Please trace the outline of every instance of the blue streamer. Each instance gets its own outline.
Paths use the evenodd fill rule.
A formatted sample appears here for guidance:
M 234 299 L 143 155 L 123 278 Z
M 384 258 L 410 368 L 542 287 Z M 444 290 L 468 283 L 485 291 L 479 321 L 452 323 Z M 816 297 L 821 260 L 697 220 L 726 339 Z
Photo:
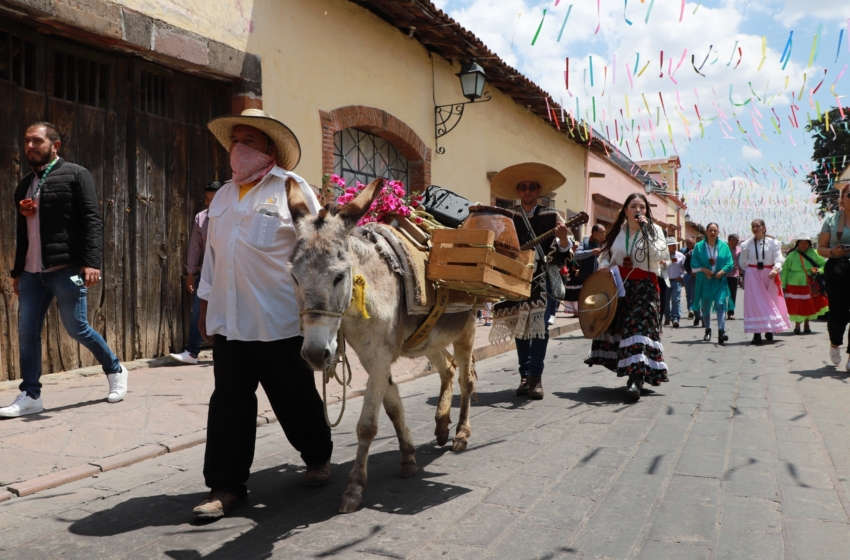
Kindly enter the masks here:
M 591 57 L 590 55 L 589 60 L 590 84 L 592 88 L 593 86 L 594 88 L 594 74 L 593 70 L 592 55 Z
M 628 0 L 623 0 L 625 1 L 624 12 L 624 18 L 627 24 L 631 26 L 633 24 L 626 16 L 627 7 L 628 3 Z M 840 45 L 840 40 L 839 43 Z
M 790 59 L 793 40 L 793 30 L 789 33 L 789 37 L 786 43 L 780 62 L 783 63 L 782 69 L 784 70 L 787 64 Z
M 634 68 L 633 75 L 637 75 L 640 55 L 639 51 L 636 56 L 636 60 Z
M 841 29 L 838 41 L 838 46 L 835 61 L 836 63 L 840 54 L 842 43 L 843 36 L 844 32 L 844 29 Z
M 558 35 L 557 42 L 560 42 L 563 33 L 569 17 L 573 6 L 572 3 L 569 7 L 564 20 L 562 24 L 562 26 Z

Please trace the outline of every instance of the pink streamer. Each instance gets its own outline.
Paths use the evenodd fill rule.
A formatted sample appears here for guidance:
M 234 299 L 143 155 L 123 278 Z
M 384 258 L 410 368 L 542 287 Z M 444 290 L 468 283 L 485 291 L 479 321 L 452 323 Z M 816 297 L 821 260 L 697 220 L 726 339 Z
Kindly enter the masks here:
M 612 85 L 616 85 L 616 69 L 617 65 L 616 58 L 616 54 L 613 54 L 612 78 Z
M 682 22 L 683 20 L 683 16 L 685 8 L 686 0 L 681 0 L 681 8 L 680 13 L 679 22 Z
M 547 108 L 547 112 L 549 119 L 550 123 L 552 120 L 551 113 L 551 109 L 548 101 L 548 97 L 546 97 L 545 100 Z
M 627 74 L 629 79 L 631 90 L 635 89 L 634 88 L 632 74 L 629 64 L 628 63 L 626 64 Z
M 599 32 L 601 25 L 601 8 L 600 6 L 601 0 L 597 0 L 598 21 L 598 24 L 594 34 L 596 34 Z

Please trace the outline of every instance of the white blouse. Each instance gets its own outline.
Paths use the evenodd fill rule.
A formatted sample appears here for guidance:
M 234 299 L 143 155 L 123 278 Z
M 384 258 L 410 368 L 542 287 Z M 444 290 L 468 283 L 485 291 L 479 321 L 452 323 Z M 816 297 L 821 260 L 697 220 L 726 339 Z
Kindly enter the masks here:
M 756 265 L 760 262 L 763 262 L 765 268 L 771 268 L 780 273 L 785 259 L 781 250 L 781 243 L 773 238 L 766 237 L 761 240 L 757 240 L 753 238 L 743 242 L 740 246 L 741 250 L 739 258 L 739 265 L 742 270 L 746 271 L 748 265 Z
M 610 252 L 604 252 L 599 255 L 599 266 L 623 265 L 623 259 L 631 253 L 632 266 L 657 275 L 662 276 L 661 261 L 670 261 L 669 251 L 666 244 L 666 237 L 660 226 L 653 224 L 656 234 L 656 239 L 649 246 L 649 259 L 646 258 L 646 252 L 636 251 L 635 243 L 642 244 L 644 237 L 642 233 L 630 232 L 629 247 L 627 252 L 626 245 L 626 229 L 624 224 L 611 247 Z M 639 254 L 643 259 L 638 259 Z

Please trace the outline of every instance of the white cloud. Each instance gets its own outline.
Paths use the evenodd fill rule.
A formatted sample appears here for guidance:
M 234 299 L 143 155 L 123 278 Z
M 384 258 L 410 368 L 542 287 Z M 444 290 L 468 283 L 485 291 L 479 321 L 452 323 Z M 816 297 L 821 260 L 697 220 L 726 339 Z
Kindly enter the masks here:
M 784 44 L 768 43 L 765 62 L 760 71 L 762 37 L 741 32 L 746 17 L 741 2 L 726 2 L 718 7 L 700 6 L 698 15 L 686 8 L 684 19 L 679 23 L 679 2 L 655 3 L 648 25 L 644 22 L 648 4 L 630 3 L 627 14 L 633 25 L 624 24 L 623 3 L 603 2 L 600 18 L 594 2 L 574 3 L 560 43 L 556 40 L 570 4 L 563 1 L 557 8 L 548 3 L 547 15 L 535 46 L 530 45 L 543 16 L 543 5 L 529 0 L 501 0 L 496 11 L 491 0 L 470 0 L 449 14 L 481 38 L 490 49 L 521 71 L 569 109 L 575 110 L 577 99 L 582 118 L 592 115 L 592 102 L 595 97 L 598 130 L 615 140 L 614 122 L 631 127 L 631 117 L 641 129 L 641 142 L 645 150 L 650 139 L 658 150 L 662 138 L 669 150 L 668 122 L 681 154 L 689 137 L 696 142 L 703 135 L 694 106 L 698 106 L 705 130 L 722 137 L 718 128 L 722 110 L 732 136 L 747 140 L 738 127 L 738 123 L 760 145 L 759 132 L 773 133 L 771 107 L 784 120 L 789 113 L 790 92 L 801 87 L 805 70 L 810 82 L 823 68 L 806 68 L 793 60 L 783 71 L 779 62 Z M 649 62 L 642 76 L 633 75 L 631 85 L 625 68 L 628 63 L 632 73 L 639 53 L 638 72 Z M 570 57 L 570 95 L 564 87 L 565 57 Z M 589 49 L 593 57 L 594 85 L 589 84 L 590 58 L 575 56 Z M 692 54 L 698 67 L 706 59 L 702 77 L 695 71 L 691 61 Z M 770 96 L 772 106 L 756 105 L 757 96 L 764 101 Z M 647 119 L 647 103 L 654 123 L 650 124 Z M 627 140 L 638 135 L 625 130 Z M 675 82 L 669 77 L 671 59 Z M 604 114 L 607 127 L 598 123 Z M 748 105 L 733 106 L 751 99 Z M 624 96 L 629 95 L 628 112 Z M 601 21 L 599 34 L 593 33 Z M 663 50 L 663 69 L 659 66 Z
M 748 160 L 757 160 L 761 158 L 763 154 L 758 148 L 754 148 L 749 145 L 743 145 L 741 152 L 743 157 Z
M 794 0 L 762 0 L 751 2 L 752 8 L 773 15 L 776 21 L 789 28 L 805 18 L 812 17 L 827 19 L 831 21 L 838 19 L 844 23 L 850 16 L 850 9 L 847 0 L 816 0 L 812 1 Z

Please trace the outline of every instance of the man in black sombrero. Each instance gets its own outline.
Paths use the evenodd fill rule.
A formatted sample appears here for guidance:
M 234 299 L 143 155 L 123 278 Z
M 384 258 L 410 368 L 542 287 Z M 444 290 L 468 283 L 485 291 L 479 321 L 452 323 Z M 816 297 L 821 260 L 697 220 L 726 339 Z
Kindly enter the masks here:
M 491 183 L 491 190 L 498 197 L 506 199 L 520 199 L 521 204 L 513 208 L 516 215 L 513 219 L 520 245 L 551 230 L 556 230 L 556 239 L 542 243 L 543 252 L 548 254 L 549 264 L 538 258 L 536 262 L 530 297 L 523 301 L 506 301 L 495 306 L 493 325 L 489 340 L 494 343 L 515 337 L 521 381 L 515 395 L 528 397 L 538 400 L 543 398 L 542 377 L 548 340 L 548 331 L 551 308 L 547 309 L 548 295 L 546 276 L 546 266 L 554 266 L 560 268 L 570 256 L 572 242 L 568 235 L 568 230 L 556 210 L 539 205 L 539 198 L 554 191 L 566 182 L 565 177 L 552 167 L 538 163 L 522 163 L 505 168 L 494 177 Z
M 325 420 L 322 400 L 316 389 L 313 370 L 302 357 L 298 308 L 287 264 L 295 247 L 296 235 L 287 200 L 285 183 L 290 177 L 297 182 L 312 213 L 317 215 L 320 205 L 309 184 L 292 172 L 300 158 L 300 147 L 294 134 L 282 123 L 259 109 L 248 109 L 240 115 L 216 118 L 207 127 L 229 152 L 233 178 L 220 189 L 210 205 L 207 245 L 198 291 L 201 302 L 200 332 L 204 338 L 213 340 L 215 388 L 209 404 L 204 476 L 211 494 L 192 511 L 197 518 L 208 519 L 224 516 L 247 492 L 247 482 L 254 453 L 258 407 L 256 391 L 260 383 L 289 441 L 300 453 L 307 466 L 306 485 L 319 486 L 330 480 L 331 432 Z

